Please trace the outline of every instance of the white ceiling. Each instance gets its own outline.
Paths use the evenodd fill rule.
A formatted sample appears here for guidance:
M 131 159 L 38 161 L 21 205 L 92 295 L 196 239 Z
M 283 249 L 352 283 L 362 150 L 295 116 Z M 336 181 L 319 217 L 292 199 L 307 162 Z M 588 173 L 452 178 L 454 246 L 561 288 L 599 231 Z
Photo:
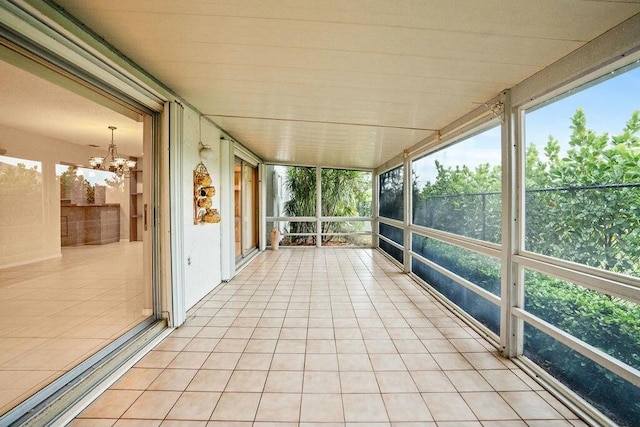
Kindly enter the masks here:
M 9 127 L 80 145 L 96 145 L 105 152 L 111 140 L 111 132 L 107 126 L 116 126 L 114 138 L 119 154 L 137 157 L 142 156 L 143 124 L 89 100 L 69 90 L 56 85 L 0 60 L 0 124 Z
M 109 0 L 56 0 L 62 7 L 148 71 L 266 161 L 313 165 L 374 168 L 456 119 L 640 11 L 640 3 L 630 1 L 594 0 L 366 0 Z

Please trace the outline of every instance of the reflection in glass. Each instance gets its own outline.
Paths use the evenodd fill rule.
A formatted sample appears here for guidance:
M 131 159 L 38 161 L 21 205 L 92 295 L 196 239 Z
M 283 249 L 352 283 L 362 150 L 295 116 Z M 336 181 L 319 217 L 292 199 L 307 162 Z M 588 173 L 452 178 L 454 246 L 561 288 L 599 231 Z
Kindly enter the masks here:
M 251 164 L 237 157 L 234 162 L 234 192 L 235 246 L 235 256 L 237 260 L 245 257 L 258 246 L 258 168 Z
M 2 272 L 0 279 L 0 298 L 2 305 L 0 316 L 0 370 L 7 381 L 0 381 L 0 415 L 6 412 L 70 370 L 152 315 L 151 283 L 144 280 L 143 241 L 129 241 L 130 199 L 142 194 L 142 185 L 127 186 L 124 179 L 116 179 L 112 173 L 54 164 L 44 157 L 43 162 L 0 156 L 0 265 Z
M 400 245 L 404 245 L 404 233 L 403 229 L 386 224 L 382 223 L 379 223 L 379 234 L 391 240 Z
M 527 270 L 525 274 L 525 309 L 536 316 L 633 367 L 640 370 L 640 358 L 638 354 L 640 347 L 640 305 L 635 303 L 585 288 L 569 282 L 539 273 Z
M 632 384 L 596 363 L 585 357 L 548 335 L 529 324 L 525 323 L 524 328 L 524 355 L 530 359 L 621 426 L 633 427 L 640 425 L 640 388 Z
M 478 286 L 483 289 L 492 293 L 498 297 L 501 293 L 501 271 L 500 260 L 436 240 L 415 234 L 412 234 L 412 247 L 413 251 Z
M 25 263 L 32 259 L 40 259 L 55 256 L 59 250 L 55 245 L 47 245 L 47 227 L 44 215 L 46 210 L 43 187 L 42 163 L 40 162 L 6 156 L 0 156 L 0 268 L 12 265 L 16 263 Z
M 0 201 L 0 227 L 27 225 L 38 225 L 43 223 L 43 195 L 42 166 L 41 162 L 4 156 L 0 156 Z
M 413 223 L 423 226 L 495 243 L 501 243 L 501 147 L 500 128 L 496 127 L 455 143 L 443 149 L 412 162 L 412 169 L 414 174 L 413 189 Z
M 500 307 L 461 285 L 452 279 L 442 274 L 418 260 L 414 258 L 412 261 L 412 272 L 443 295 L 494 333 L 499 335 L 500 325 Z
M 115 193 L 124 191 L 124 178 L 118 176 L 113 172 L 56 164 L 56 173 L 60 186 L 60 199 L 62 204 L 83 205 L 102 205 L 116 201 L 120 202 L 123 197 L 118 197 Z
M 400 249 L 383 240 L 379 239 L 379 248 L 388 254 L 398 262 L 403 263 L 404 261 L 404 252 Z
M 404 245 L 404 231 L 400 228 L 389 225 L 383 223 L 379 223 L 379 234 L 387 238 L 400 245 Z M 383 240 L 384 239 L 379 239 L 379 247 L 399 262 L 403 264 L 404 255 L 403 250 L 400 249 Z
M 404 168 L 401 166 L 379 175 L 379 216 L 404 221 Z

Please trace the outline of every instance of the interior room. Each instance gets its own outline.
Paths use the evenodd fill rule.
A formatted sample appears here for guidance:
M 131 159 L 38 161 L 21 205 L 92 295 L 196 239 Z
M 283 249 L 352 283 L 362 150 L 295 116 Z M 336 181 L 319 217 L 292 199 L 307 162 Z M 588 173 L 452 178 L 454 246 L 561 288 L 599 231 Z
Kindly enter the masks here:
M 143 175 L 143 121 L 132 114 L 128 117 L 2 60 L 0 64 L 0 79 L 2 88 L 0 114 L 0 196 L 2 200 L 0 216 L 0 360 L 0 412 L 4 413 L 76 366 L 151 315 L 150 285 L 144 283 L 142 215 L 144 186 Z M 129 171 L 112 172 L 108 169 L 115 157 L 136 161 Z M 107 170 L 92 168 L 90 158 L 105 157 L 112 142 L 115 150 L 105 161 Z

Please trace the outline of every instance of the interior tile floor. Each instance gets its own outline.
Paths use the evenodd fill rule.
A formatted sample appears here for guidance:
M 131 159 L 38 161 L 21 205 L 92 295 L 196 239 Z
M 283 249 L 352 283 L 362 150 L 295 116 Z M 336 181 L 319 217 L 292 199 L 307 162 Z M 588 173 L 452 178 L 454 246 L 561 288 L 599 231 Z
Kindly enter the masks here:
M 379 426 L 536 427 L 585 426 L 581 420 L 508 360 L 500 357 L 495 348 L 462 322 L 377 251 L 362 249 L 284 249 L 262 253 L 230 282 L 219 286 L 189 311 L 186 323 L 168 336 L 73 420 L 71 426 L 208 426 Z
M 0 416 L 102 348 L 149 316 L 151 288 L 144 290 L 142 262 L 143 242 L 122 242 L 105 245 L 62 248 L 62 257 L 0 270 Z

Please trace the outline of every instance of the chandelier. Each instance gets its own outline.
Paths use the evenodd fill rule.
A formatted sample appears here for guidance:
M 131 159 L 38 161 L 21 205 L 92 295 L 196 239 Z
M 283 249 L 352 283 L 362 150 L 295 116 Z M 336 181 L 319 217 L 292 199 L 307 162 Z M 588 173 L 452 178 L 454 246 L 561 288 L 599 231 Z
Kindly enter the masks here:
M 123 176 L 128 177 L 136 165 L 136 161 L 130 159 L 119 155 L 117 151 L 117 148 L 114 142 L 113 133 L 117 128 L 114 126 L 107 127 L 111 130 L 111 142 L 109 146 L 107 155 L 104 157 L 97 156 L 89 158 L 89 164 L 94 169 L 111 171 L 120 177 Z

